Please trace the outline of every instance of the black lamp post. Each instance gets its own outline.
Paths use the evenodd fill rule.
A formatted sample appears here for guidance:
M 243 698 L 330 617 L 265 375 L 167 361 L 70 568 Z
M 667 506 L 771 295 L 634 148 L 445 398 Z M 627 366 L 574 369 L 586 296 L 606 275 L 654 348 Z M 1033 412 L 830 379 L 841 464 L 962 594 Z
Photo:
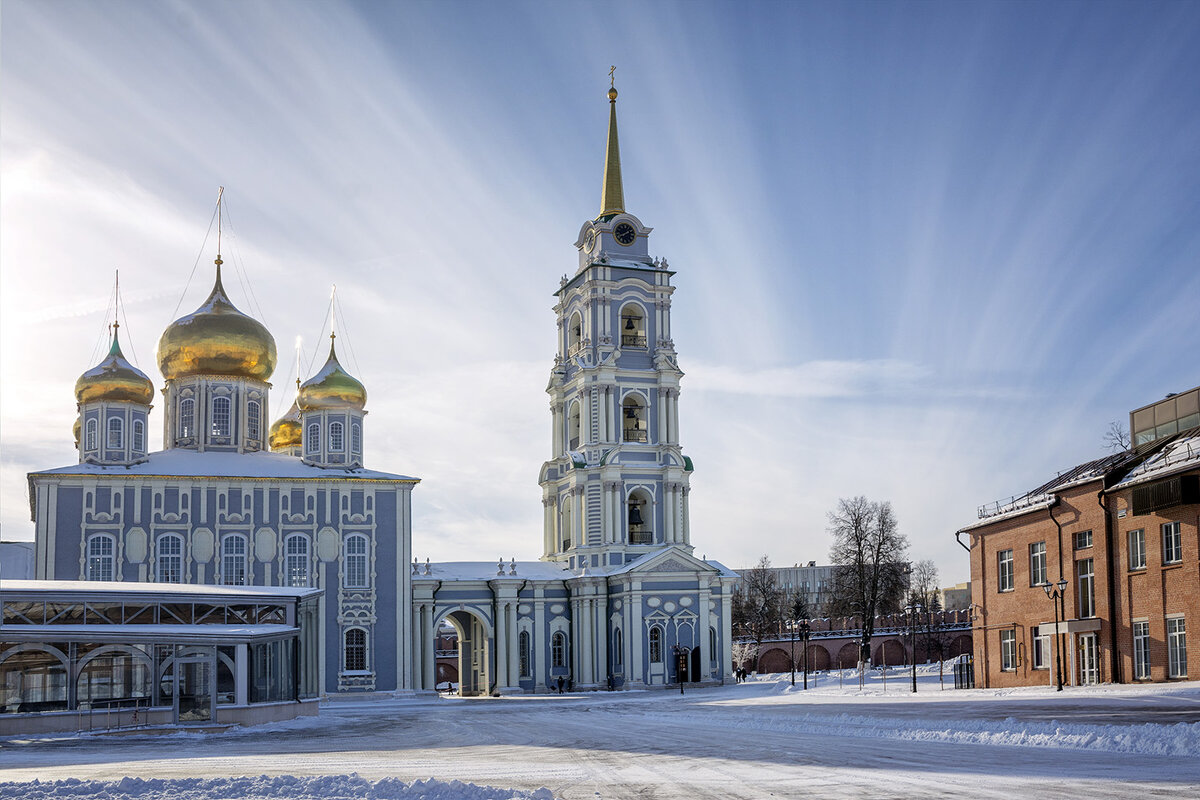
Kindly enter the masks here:
M 1055 585 L 1048 582 L 1043 583 L 1042 587 L 1054 604 L 1055 614 L 1055 659 L 1057 682 L 1057 691 L 1063 691 L 1063 674 L 1061 660 L 1061 652 L 1063 648 L 1061 641 L 1060 604 L 1062 605 L 1062 612 L 1061 617 L 1065 619 L 1065 589 L 1068 583 L 1065 578 L 1061 578 Z
M 793 619 L 787 621 L 787 625 L 790 635 L 791 644 L 790 655 L 791 679 L 791 686 L 795 687 L 795 674 L 796 670 L 795 647 L 797 625 L 797 621 Z
M 809 621 L 802 621 L 799 626 L 799 630 L 803 649 L 803 658 L 804 662 L 803 671 L 803 688 L 807 690 L 808 654 L 808 642 L 811 631 Z
M 917 693 L 916 658 L 917 651 L 916 628 L 919 614 L 923 611 L 923 606 L 919 603 L 907 605 L 904 610 L 908 617 L 908 625 L 910 634 L 912 649 L 912 692 Z

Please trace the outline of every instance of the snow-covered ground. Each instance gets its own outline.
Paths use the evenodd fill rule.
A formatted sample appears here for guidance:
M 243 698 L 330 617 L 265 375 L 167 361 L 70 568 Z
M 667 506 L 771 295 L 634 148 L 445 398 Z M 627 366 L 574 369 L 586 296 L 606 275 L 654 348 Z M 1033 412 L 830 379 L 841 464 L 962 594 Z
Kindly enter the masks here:
M 1035 793 L 1050 797 L 1200 797 L 1200 683 L 1054 689 L 968 690 L 940 689 L 936 669 L 922 673 L 917 695 L 903 672 L 872 676 L 862 690 L 850 673 L 810 677 L 810 690 L 792 689 L 786 676 L 709 689 L 586 694 L 470 700 L 451 698 L 338 700 L 324 706 L 319 717 L 220 733 L 131 733 L 0 741 L 0 797 L 211 798 L 424 798 L 442 800 L 524 797 L 604 800 L 615 798 L 910 797 L 1005 797 Z M 147 780 L 100 785 L 127 777 Z

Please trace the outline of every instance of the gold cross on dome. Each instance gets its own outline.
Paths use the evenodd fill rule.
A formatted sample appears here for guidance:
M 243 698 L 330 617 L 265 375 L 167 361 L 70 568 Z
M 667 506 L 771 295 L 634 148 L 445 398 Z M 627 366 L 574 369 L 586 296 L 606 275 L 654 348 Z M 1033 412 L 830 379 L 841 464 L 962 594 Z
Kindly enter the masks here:
M 609 71 L 610 77 L 610 87 L 615 87 L 615 78 L 614 74 L 616 68 L 614 64 L 613 66 L 611 66 Z

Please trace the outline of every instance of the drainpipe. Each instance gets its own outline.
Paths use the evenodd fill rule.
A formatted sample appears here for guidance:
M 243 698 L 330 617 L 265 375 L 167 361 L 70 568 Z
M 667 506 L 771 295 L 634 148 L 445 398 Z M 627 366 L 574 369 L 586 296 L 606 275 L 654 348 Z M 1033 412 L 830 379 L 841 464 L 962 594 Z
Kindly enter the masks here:
M 1115 550 L 1117 544 L 1115 540 L 1113 519 L 1108 503 L 1108 498 L 1103 487 L 1097 493 L 1097 502 L 1104 511 L 1105 521 L 1106 550 L 1109 610 L 1109 629 L 1110 649 L 1112 653 L 1112 674 L 1114 682 L 1122 683 L 1122 664 L 1117 646 L 1117 638 L 1116 625 L 1118 619 L 1116 595 L 1116 564 L 1117 560 Z

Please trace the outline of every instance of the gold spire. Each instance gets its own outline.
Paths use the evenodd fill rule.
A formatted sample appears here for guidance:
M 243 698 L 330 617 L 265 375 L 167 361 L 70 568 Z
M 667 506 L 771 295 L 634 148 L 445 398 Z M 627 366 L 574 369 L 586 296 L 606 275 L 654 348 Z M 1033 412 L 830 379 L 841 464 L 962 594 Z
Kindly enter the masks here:
M 601 212 L 598 218 L 624 212 L 624 203 L 615 104 L 618 94 L 615 88 L 614 65 L 610 70 L 610 88 L 608 95 L 610 102 L 610 114 L 601 207 Z

